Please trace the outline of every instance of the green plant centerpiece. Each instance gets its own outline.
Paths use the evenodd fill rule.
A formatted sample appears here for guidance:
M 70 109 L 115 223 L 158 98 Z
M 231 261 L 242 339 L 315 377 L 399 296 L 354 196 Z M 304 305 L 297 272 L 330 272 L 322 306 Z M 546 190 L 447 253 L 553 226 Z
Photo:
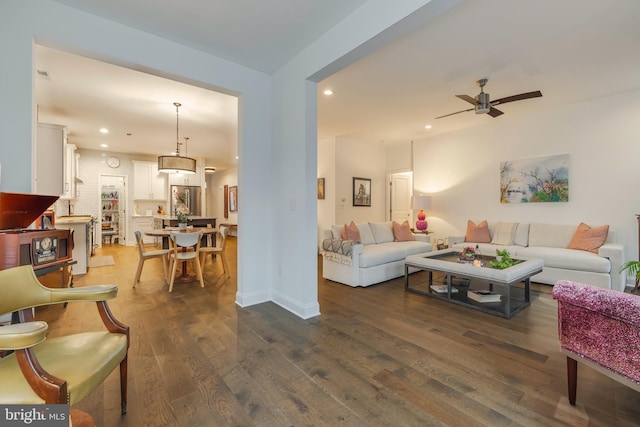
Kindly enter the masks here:
M 517 260 L 512 259 L 509 253 L 506 249 L 502 250 L 496 249 L 496 260 L 490 261 L 490 266 L 494 268 L 501 269 L 506 269 L 523 261 L 521 260 Z
M 186 224 L 188 221 L 188 215 L 185 213 L 181 212 L 177 212 L 177 219 L 178 223 L 182 224 Z
M 640 280 L 640 261 L 628 261 L 620 268 L 619 273 L 626 271 L 628 275 L 633 277 L 635 280 L 635 286 L 633 292 L 637 291 Z

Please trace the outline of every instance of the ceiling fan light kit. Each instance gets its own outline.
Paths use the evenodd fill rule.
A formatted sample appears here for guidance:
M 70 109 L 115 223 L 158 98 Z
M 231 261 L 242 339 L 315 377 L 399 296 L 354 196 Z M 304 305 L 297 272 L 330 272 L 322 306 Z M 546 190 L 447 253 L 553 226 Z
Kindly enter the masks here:
M 543 97 L 541 91 L 536 91 L 523 93 L 502 98 L 490 102 L 490 94 L 484 92 L 484 87 L 488 81 L 488 79 L 484 78 L 477 81 L 477 83 L 480 88 L 480 93 L 474 98 L 467 95 L 456 95 L 456 97 L 470 103 L 475 106 L 472 108 L 463 110 L 437 117 L 436 119 L 447 117 L 457 114 L 470 111 L 475 111 L 475 114 L 487 114 L 494 118 L 504 114 L 503 112 L 493 107 L 494 106 L 516 101 L 539 97 Z
M 181 104 L 177 102 L 173 102 L 176 109 L 176 154 L 168 156 L 158 156 L 158 172 L 164 173 L 183 174 L 196 174 L 196 160 L 185 156 L 180 156 L 179 127 L 179 123 L 178 110 Z M 186 144 L 189 138 L 185 138 L 185 152 L 186 150 Z

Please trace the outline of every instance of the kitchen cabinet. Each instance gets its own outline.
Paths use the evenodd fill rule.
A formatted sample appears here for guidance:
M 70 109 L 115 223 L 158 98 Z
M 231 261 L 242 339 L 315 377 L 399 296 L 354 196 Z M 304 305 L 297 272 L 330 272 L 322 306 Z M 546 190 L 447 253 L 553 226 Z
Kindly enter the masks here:
M 36 138 L 36 163 L 34 180 L 35 182 L 35 194 L 60 196 L 65 193 L 64 188 L 64 166 L 66 155 L 65 149 L 66 141 L 66 130 L 64 126 L 52 124 L 38 123 Z
M 152 162 L 147 162 L 133 161 L 134 177 L 134 200 L 167 200 L 167 183 L 166 174 L 158 172 L 157 164 Z
M 77 166 L 78 164 L 76 156 L 76 146 L 72 144 L 65 143 L 65 155 L 63 167 L 64 171 L 64 181 L 63 192 L 60 199 L 77 199 Z
M 203 180 L 202 173 L 203 175 L 203 168 L 200 166 L 196 166 L 196 173 L 192 175 L 182 174 L 169 174 L 169 185 L 177 185 L 198 186 L 202 186 Z
M 155 238 L 152 236 L 145 235 L 145 231 L 153 230 L 154 226 L 154 218 L 151 216 L 131 216 L 131 234 L 129 242 L 132 242 L 132 244 L 136 244 L 136 240 L 134 234 L 135 231 L 141 231 L 142 235 L 143 243 L 146 245 L 155 245 Z

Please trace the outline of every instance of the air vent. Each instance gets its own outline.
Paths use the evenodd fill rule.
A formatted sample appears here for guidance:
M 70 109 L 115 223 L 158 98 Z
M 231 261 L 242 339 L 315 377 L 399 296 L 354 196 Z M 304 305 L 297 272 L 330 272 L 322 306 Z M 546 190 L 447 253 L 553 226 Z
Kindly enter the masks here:
M 44 70 L 37 70 L 37 75 L 41 77 L 48 80 L 51 80 L 50 76 L 48 72 Z

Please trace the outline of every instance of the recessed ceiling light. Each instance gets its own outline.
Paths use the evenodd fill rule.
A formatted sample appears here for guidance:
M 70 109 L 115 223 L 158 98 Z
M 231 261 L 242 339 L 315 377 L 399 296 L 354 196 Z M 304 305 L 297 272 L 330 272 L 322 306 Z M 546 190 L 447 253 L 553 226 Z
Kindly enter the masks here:
M 432 125 L 428 124 L 425 126 L 425 129 L 431 129 L 432 127 Z
M 102 128 L 98 131 L 103 134 L 108 134 L 109 132 L 110 131 L 106 128 Z
M 326 89 L 323 93 L 328 96 L 331 95 L 333 95 L 333 91 L 330 89 Z
M 239 156 L 235 156 L 235 159 L 238 160 L 239 158 Z
M 104 148 L 108 148 L 108 145 L 103 143 L 104 144 L 100 144 L 100 147 Z

